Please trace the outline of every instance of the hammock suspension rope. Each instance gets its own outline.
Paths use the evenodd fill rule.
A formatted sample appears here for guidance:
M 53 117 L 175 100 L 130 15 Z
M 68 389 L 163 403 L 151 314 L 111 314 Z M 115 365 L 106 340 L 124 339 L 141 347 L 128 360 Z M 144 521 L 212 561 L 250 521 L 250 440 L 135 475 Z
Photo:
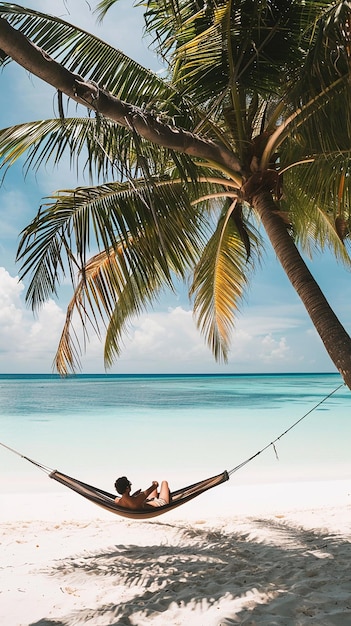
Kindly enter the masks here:
M 308 416 L 327 400 L 335 394 L 338 390 L 344 386 L 344 383 L 342 383 L 331 392 L 323 398 L 307 412 L 271 442 L 269 443 L 257 452 L 227 472 L 229 476 L 236 472 L 265 451 L 272 446 L 275 453 L 277 460 L 278 456 L 275 444 L 287 434 Z

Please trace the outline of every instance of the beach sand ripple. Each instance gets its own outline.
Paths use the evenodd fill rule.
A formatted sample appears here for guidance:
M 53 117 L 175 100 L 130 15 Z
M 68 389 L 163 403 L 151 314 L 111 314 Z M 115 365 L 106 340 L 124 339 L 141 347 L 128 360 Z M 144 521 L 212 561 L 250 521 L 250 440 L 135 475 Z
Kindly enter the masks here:
M 351 622 L 351 533 L 350 529 L 351 507 L 345 506 L 295 510 L 269 514 L 179 520 L 171 516 L 148 522 L 128 521 L 106 517 L 55 522 L 50 520 L 4 521 L 0 524 L 1 559 L 0 572 L 0 623 L 9 626 L 145 626 L 235 626 L 349 626 Z

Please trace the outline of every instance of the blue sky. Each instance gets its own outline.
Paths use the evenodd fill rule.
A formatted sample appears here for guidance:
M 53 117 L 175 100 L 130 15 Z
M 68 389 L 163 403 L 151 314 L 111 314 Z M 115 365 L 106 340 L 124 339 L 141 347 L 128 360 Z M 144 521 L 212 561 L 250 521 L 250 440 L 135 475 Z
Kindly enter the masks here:
M 261 268 L 256 271 L 237 321 L 228 364 L 217 364 L 195 326 L 185 287 L 180 285 L 177 294 L 164 293 L 156 307 L 134 321 L 126 338 L 123 353 L 110 372 L 115 373 L 191 372 L 208 373 L 284 372 L 334 372 L 334 368 L 302 305 L 268 245 Z M 62 162 L 59 168 L 40 170 L 25 177 L 20 163 L 10 170 L 0 188 L 0 373 L 51 372 L 53 360 L 64 320 L 66 303 L 70 295 L 68 285 L 64 286 L 58 300 L 50 300 L 36 318 L 27 308 L 24 300 L 27 281 L 19 282 L 15 259 L 20 230 L 33 218 L 43 197 L 58 189 L 77 186 L 76 174 L 70 171 L 68 162 Z M 119 0 L 102 25 L 97 24 L 89 9 L 96 5 L 82 0 L 27 0 L 26 6 L 45 12 L 51 12 L 96 34 L 153 70 L 159 69 L 158 62 L 142 38 L 142 11 L 132 7 L 130 0 Z M 55 104 L 54 91 L 13 64 L 0 73 L 0 108 L 1 128 L 24 121 L 50 117 L 54 114 Z M 351 328 L 351 288 L 350 273 L 336 263 L 330 254 L 326 253 L 306 261 L 334 310 L 349 332 Z M 82 359 L 83 372 L 103 372 L 103 344 L 92 334 L 85 355 Z

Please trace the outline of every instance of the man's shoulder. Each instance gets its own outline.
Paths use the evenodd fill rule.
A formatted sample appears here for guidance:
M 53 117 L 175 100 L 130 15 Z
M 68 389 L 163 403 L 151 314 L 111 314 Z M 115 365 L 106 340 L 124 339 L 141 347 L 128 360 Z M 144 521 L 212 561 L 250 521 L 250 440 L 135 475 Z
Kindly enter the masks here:
M 134 498 L 129 495 L 123 495 L 120 499 L 119 497 L 118 503 L 119 505 L 127 508 L 136 509 L 140 507 L 140 503 Z

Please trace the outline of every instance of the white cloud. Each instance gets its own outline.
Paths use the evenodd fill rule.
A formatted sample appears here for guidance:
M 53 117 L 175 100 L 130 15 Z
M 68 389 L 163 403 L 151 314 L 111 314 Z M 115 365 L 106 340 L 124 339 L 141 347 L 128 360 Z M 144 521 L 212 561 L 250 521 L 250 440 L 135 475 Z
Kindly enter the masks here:
M 16 326 L 21 319 L 20 302 L 20 295 L 24 288 L 18 281 L 17 278 L 12 278 L 4 268 L 0 267 L 0 332 L 5 333 L 9 332 L 15 326 Z
M 310 327 L 303 328 L 298 316 L 292 309 L 289 315 L 281 315 L 281 311 L 267 310 L 262 306 L 248 310 L 246 315 L 239 320 L 233 336 L 232 347 L 228 364 L 217 364 L 196 327 L 191 310 L 178 306 L 163 311 L 153 311 L 145 313 L 133 321 L 125 338 L 121 356 L 110 371 L 120 373 L 214 373 L 299 371 L 301 367 L 307 371 L 323 371 L 333 371 L 317 333 L 310 333 Z M 65 313 L 52 299 L 47 302 L 36 318 L 26 307 L 24 301 L 24 284 L 0 266 L 0 373 L 29 372 L 46 373 L 52 371 L 52 363 L 64 323 Z M 92 333 L 82 360 L 83 372 L 103 372 L 103 343 Z
M 285 337 L 280 338 L 278 341 L 273 338 L 271 334 L 265 336 L 262 340 L 261 345 L 261 350 L 259 354 L 259 358 L 264 362 L 275 362 L 280 361 L 285 359 L 289 352 L 289 348 Z
M 12 277 L 4 268 L 0 267 L 0 371 L 4 373 L 21 372 L 51 372 L 51 365 L 58 336 L 63 323 L 63 313 L 53 301 L 49 301 L 43 308 L 36 320 L 30 311 L 24 305 L 24 285 L 16 277 Z
M 152 372 L 156 363 L 162 363 L 173 371 L 176 363 L 185 365 L 196 361 L 200 364 L 202 359 L 213 362 L 203 341 L 195 327 L 192 313 L 179 306 L 175 308 L 170 308 L 165 312 L 155 312 L 146 314 L 135 320 L 126 340 L 121 361 L 136 361 L 136 363 L 152 364 Z

